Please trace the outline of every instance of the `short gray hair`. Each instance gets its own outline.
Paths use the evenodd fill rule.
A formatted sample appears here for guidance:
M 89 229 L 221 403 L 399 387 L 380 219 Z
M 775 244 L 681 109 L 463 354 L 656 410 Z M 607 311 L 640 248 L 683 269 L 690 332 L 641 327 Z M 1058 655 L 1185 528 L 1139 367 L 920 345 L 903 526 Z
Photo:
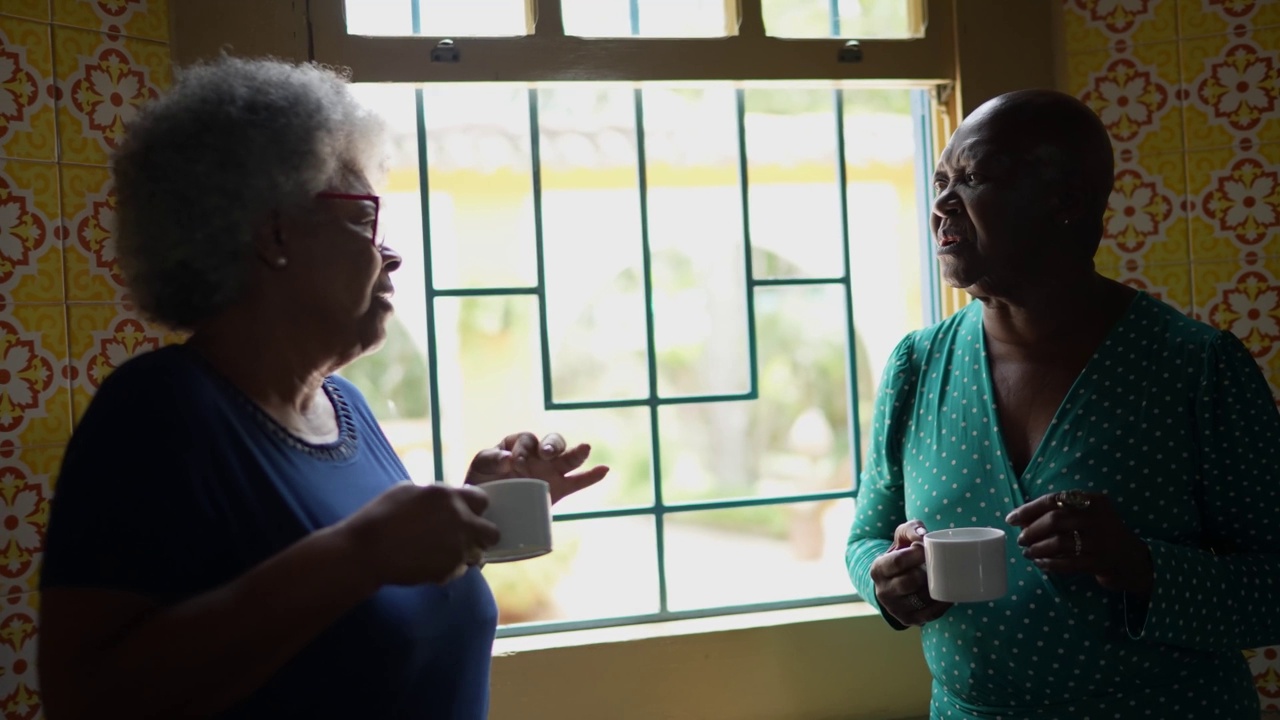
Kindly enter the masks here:
M 301 205 L 347 172 L 358 171 L 371 178 L 381 169 L 384 123 L 356 101 L 343 74 L 317 64 L 292 64 L 271 59 L 251 60 L 225 57 L 183 69 L 175 86 L 128 123 L 124 141 L 111 160 L 117 199 L 115 243 L 117 257 L 135 302 L 146 315 L 175 329 L 191 330 L 238 300 L 248 282 L 254 226 L 274 210 Z

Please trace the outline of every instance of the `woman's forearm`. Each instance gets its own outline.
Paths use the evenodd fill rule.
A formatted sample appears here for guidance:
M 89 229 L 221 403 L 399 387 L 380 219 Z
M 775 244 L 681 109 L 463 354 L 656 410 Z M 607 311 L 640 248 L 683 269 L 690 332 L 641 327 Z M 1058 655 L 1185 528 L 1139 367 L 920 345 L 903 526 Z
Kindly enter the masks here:
M 133 624 L 114 641 L 72 660 L 70 668 L 53 658 L 47 658 L 46 705 L 52 719 L 102 716 L 106 709 L 128 707 L 130 718 L 205 716 L 226 708 L 249 695 L 327 626 L 375 592 L 377 587 L 355 555 L 341 525 L 308 536 L 227 585 L 155 613 Z

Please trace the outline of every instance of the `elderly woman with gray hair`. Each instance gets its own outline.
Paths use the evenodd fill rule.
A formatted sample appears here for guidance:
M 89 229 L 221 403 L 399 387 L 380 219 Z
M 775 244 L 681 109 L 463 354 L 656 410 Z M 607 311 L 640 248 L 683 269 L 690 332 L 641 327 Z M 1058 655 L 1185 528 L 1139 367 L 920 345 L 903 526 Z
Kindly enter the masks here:
M 464 487 L 413 485 L 357 389 L 333 372 L 380 345 L 391 310 L 392 275 L 402 260 L 380 240 L 375 180 L 382 141 L 380 123 L 354 101 L 343 78 L 318 66 L 225 58 L 187 71 L 175 88 L 136 118 L 112 164 L 118 197 L 117 254 L 139 308 L 162 323 L 191 332 L 188 342 L 134 358 L 105 380 L 68 445 L 50 521 L 43 572 L 39 668 L 48 717 L 237 717 L 484 718 L 487 713 L 488 673 L 497 610 L 475 561 L 498 533 L 482 516 L 486 496 L 470 485 L 504 477 L 533 476 L 550 482 L 553 501 L 604 478 L 607 467 L 580 470 L 591 448 L 567 447 L 562 437 L 516 433 L 474 457 Z

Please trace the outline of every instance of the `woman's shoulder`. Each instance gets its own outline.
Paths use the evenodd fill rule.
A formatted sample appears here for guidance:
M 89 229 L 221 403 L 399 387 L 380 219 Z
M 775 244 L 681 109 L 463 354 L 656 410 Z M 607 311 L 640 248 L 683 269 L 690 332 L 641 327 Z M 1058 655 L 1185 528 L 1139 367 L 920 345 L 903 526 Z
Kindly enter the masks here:
M 124 362 L 103 379 L 90 402 L 80 425 L 108 422 L 148 421 L 169 422 L 184 408 L 200 402 L 199 398 L 207 396 L 212 386 L 191 352 L 182 345 L 172 345 L 137 355 Z
M 1182 356 L 1188 354 L 1204 354 L 1231 337 L 1231 333 L 1217 328 L 1199 319 L 1190 316 L 1176 307 L 1146 292 L 1139 292 L 1133 302 L 1129 315 L 1130 321 L 1134 324 L 1131 332 L 1147 336 L 1152 346 L 1161 346 Z

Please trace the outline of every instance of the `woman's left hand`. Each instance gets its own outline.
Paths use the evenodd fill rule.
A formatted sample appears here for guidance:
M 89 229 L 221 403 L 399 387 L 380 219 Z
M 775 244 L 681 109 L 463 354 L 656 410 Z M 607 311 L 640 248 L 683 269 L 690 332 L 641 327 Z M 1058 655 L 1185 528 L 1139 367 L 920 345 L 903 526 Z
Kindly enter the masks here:
M 1125 526 L 1107 494 L 1070 490 L 1040 497 L 1017 508 L 1007 516 L 1006 523 L 1022 529 L 1016 541 L 1024 548 L 1023 554 L 1046 572 L 1092 574 L 1104 588 L 1143 595 L 1149 594 L 1153 585 L 1154 573 L 1149 550 L 1145 542 Z
M 474 457 L 464 483 L 477 485 L 496 480 L 520 477 L 538 478 L 549 483 L 552 504 L 573 493 L 599 482 L 610 471 L 607 466 L 600 465 L 584 471 L 574 472 L 586 462 L 591 449 L 588 444 L 580 444 L 569 450 L 563 437 L 557 433 L 549 433 L 540 441 L 533 433 L 523 432 L 507 436 L 495 447 L 481 451 Z

